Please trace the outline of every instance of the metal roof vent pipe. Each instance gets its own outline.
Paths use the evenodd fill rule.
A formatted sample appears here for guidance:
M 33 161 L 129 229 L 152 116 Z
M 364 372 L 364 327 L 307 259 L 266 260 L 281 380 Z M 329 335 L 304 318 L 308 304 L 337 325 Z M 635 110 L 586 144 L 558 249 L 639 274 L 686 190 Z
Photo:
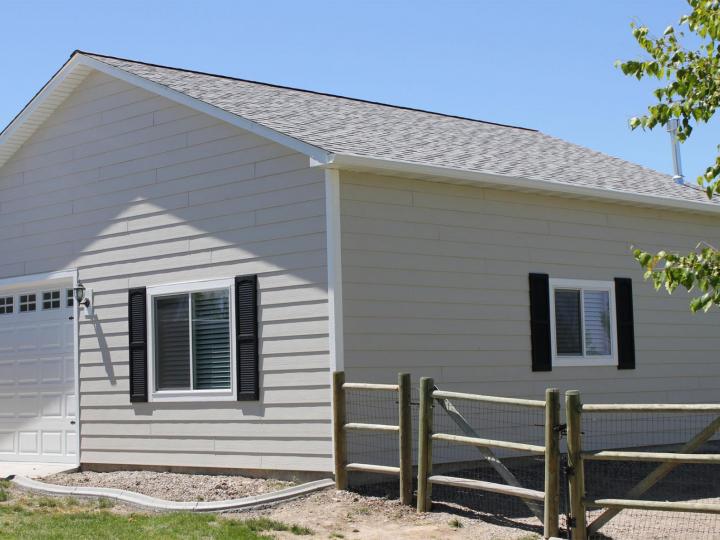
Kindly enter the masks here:
M 680 151 L 680 144 L 677 137 L 677 133 L 679 122 L 677 118 L 670 118 L 667 123 L 667 131 L 670 133 L 672 149 L 673 167 L 673 180 L 678 184 L 685 185 L 685 180 L 682 171 L 682 167 Z

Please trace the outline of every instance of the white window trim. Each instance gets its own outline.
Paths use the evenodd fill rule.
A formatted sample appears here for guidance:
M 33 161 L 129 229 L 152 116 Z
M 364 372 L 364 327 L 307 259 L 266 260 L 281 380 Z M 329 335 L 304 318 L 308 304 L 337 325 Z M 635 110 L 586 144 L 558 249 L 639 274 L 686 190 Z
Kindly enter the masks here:
M 236 401 L 236 361 L 235 338 L 236 332 L 234 278 L 220 279 L 188 282 L 146 287 L 147 299 L 146 306 L 148 323 L 147 330 L 148 378 L 148 402 L 201 402 Z M 229 389 L 213 390 L 156 390 L 155 379 L 155 366 L 156 362 L 154 340 L 155 329 L 154 320 L 154 297 L 218 289 L 227 289 L 229 295 L 231 384 Z
M 617 341 L 617 331 L 614 281 L 601 281 L 566 279 L 551 279 L 549 281 L 549 292 L 552 362 L 552 367 L 566 367 L 581 366 L 585 367 L 618 366 Z M 604 356 L 559 356 L 556 350 L 555 289 L 579 289 L 584 290 L 607 291 L 609 295 L 611 354 Z M 585 340 L 584 325 L 581 329 L 584 347 Z M 581 293 L 581 311 L 584 315 L 582 303 L 583 296 Z

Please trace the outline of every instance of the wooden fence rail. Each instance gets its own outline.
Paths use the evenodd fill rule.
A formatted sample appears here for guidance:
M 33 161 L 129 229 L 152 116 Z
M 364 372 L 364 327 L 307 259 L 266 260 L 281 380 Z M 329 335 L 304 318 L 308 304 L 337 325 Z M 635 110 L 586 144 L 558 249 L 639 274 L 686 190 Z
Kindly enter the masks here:
M 720 404 L 583 404 L 578 390 L 565 393 L 566 424 L 561 424 L 559 390 L 547 389 L 544 401 L 444 391 L 437 389 L 432 378 L 421 378 L 418 427 L 417 511 L 430 511 L 433 485 L 442 485 L 503 494 L 519 498 L 543 524 L 545 539 L 559 536 L 560 492 L 560 437 L 564 427 L 567 432 L 567 474 L 570 518 L 567 523 L 573 540 L 586 540 L 588 536 L 595 533 L 624 509 L 632 509 L 720 514 L 720 504 L 641 500 L 641 496 L 681 464 L 720 464 L 720 455 L 695 453 L 720 430 Z M 338 489 L 347 489 L 349 471 L 399 476 L 402 504 L 412 504 L 413 463 L 412 446 L 411 383 L 409 374 L 398 374 L 398 384 L 346 383 L 344 372 L 334 372 L 333 377 L 333 436 L 336 485 Z M 584 451 L 583 446 L 582 417 L 586 414 L 613 414 L 617 413 L 718 413 L 717 417 L 675 452 L 604 450 Z M 482 437 L 465 419 L 451 400 L 500 404 L 506 406 L 544 410 L 544 446 Z M 620 498 L 594 499 L 586 496 L 584 462 L 590 460 L 610 461 L 660 462 L 658 466 Z M 506 483 L 499 483 L 433 474 L 433 441 L 474 447 Z M 399 466 L 391 466 L 361 463 L 348 463 L 347 434 L 350 430 L 397 434 L 399 438 Z M 391 392 L 397 395 L 399 425 L 347 422 L 347 395 L 349 391 Z M 544 455 L 544 492 L 523 487 L 515 476 L 493 452 L 492 447 L 524 453 Z M 434 433 L 433 418 L 436 405 L 440 407 L 464 434 Z M 588 524 L 586 513 L 587 508 L 604 508 L 603 512 Z
M 560 430 L 559 419 L 560 413 L 559 390 L 547 389 L 545 401 L 441 391 L 435 388 L 433 378 L 421 378 L 420 389 L 418 485 L 417 502 L 418 512 L 430 511 L 432 486 L 441 485 L 492 492 L 516 497 L 522 500 L 530 510 L 544 525 L 544 536 L 548 538 L 557 536 L 559 531 L 559 444 Z M 544 446 L 536 445 L 480 437 L 454 406 L 450 399 L 500 404 L 517 407 L 544 409 L 545 414 Z M 432 444 L 434 440 L 477 447 L 486 461 L 500 474 L 506 484 L 433 474 Z M 489 448 L 501 448 L 529 454 L 542 454 L 545 458 L 545 479 L 544 492 L 523 487 L 514 475 Z M 437 402 L 466 435 L 460 435 L 433 432 L 433 411 Z M 544 509 L 537 503 L 544 503 Z
M 582 451 L 582 418 L 583 414 L 622 413 L 720 413 L 720 405 L 716 404 L 582 404 L 579 391 L 568 391 L 566 395 L 566 406 L 568 449 L 568 472 L 571 518 L 569 522 L 573 540 L 586 540 L 588 536 L 595 533 L 623 510 L 629 509 L 720 514 L 720 504 L 705 503 L 643 500 L 639 498 L 680 464 L 720 464 L 720 455 L 694 453 L 720 429 L 720 415 L 690 440 L 679 448 L 677 452 L 655 452 L 608 450 Z M 621 498 L 594 499 L 586 497 L 584 464 L 585 460 L 656 462 L 660 464 Z M 589 507 L 606 509 L 588 525 L 586 521 L 586 510 Z
M 400 499 L 403 504 L 411 505 L 413 476 L 412 451 L 411 382 L 409 374 L 398 374 L 398 384 L 345 383 L 345 372 L 333 372 L 333 437 L 336 487 L 342 490 L 348 489 L 348 471 L 391 475 L 400 477 Z M 391 433 L 397 433 L 399 437 L 399 466 L 388 466 L 360 463 L 348 463 L 347 432 L 352 430 Z M 347 391 L 371 391 L 396 393 L 398 397 L 398 410 L 399 420 L 398 425 L 347 422 L 347 406 L 346 395 Z

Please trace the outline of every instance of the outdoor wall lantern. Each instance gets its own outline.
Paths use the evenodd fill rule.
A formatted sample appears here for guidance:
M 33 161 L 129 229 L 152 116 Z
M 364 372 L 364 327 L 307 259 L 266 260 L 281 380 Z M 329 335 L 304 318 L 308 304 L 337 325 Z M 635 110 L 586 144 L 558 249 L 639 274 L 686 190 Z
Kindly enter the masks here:
M 93 313 L 92 303 L 93 291 L 92 289 L 86 289 L 82 283 L 78 283 L 78 285 L 73 288 L 74 296 L 78 306 L 84 306 L 85 316 L 88 317 L 92 317 Z

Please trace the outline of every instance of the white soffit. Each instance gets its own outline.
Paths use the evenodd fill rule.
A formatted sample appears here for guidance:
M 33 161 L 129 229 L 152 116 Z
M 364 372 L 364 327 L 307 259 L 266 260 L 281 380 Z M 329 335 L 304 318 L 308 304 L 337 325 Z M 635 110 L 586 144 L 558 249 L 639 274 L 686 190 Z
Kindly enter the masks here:
M 78 62 L 76 57 L 72 57 L 33 98 L 0 134 L 0 168 L 4 165 L 17 150 L 23 145 L 90 73 L 91 68 Z

